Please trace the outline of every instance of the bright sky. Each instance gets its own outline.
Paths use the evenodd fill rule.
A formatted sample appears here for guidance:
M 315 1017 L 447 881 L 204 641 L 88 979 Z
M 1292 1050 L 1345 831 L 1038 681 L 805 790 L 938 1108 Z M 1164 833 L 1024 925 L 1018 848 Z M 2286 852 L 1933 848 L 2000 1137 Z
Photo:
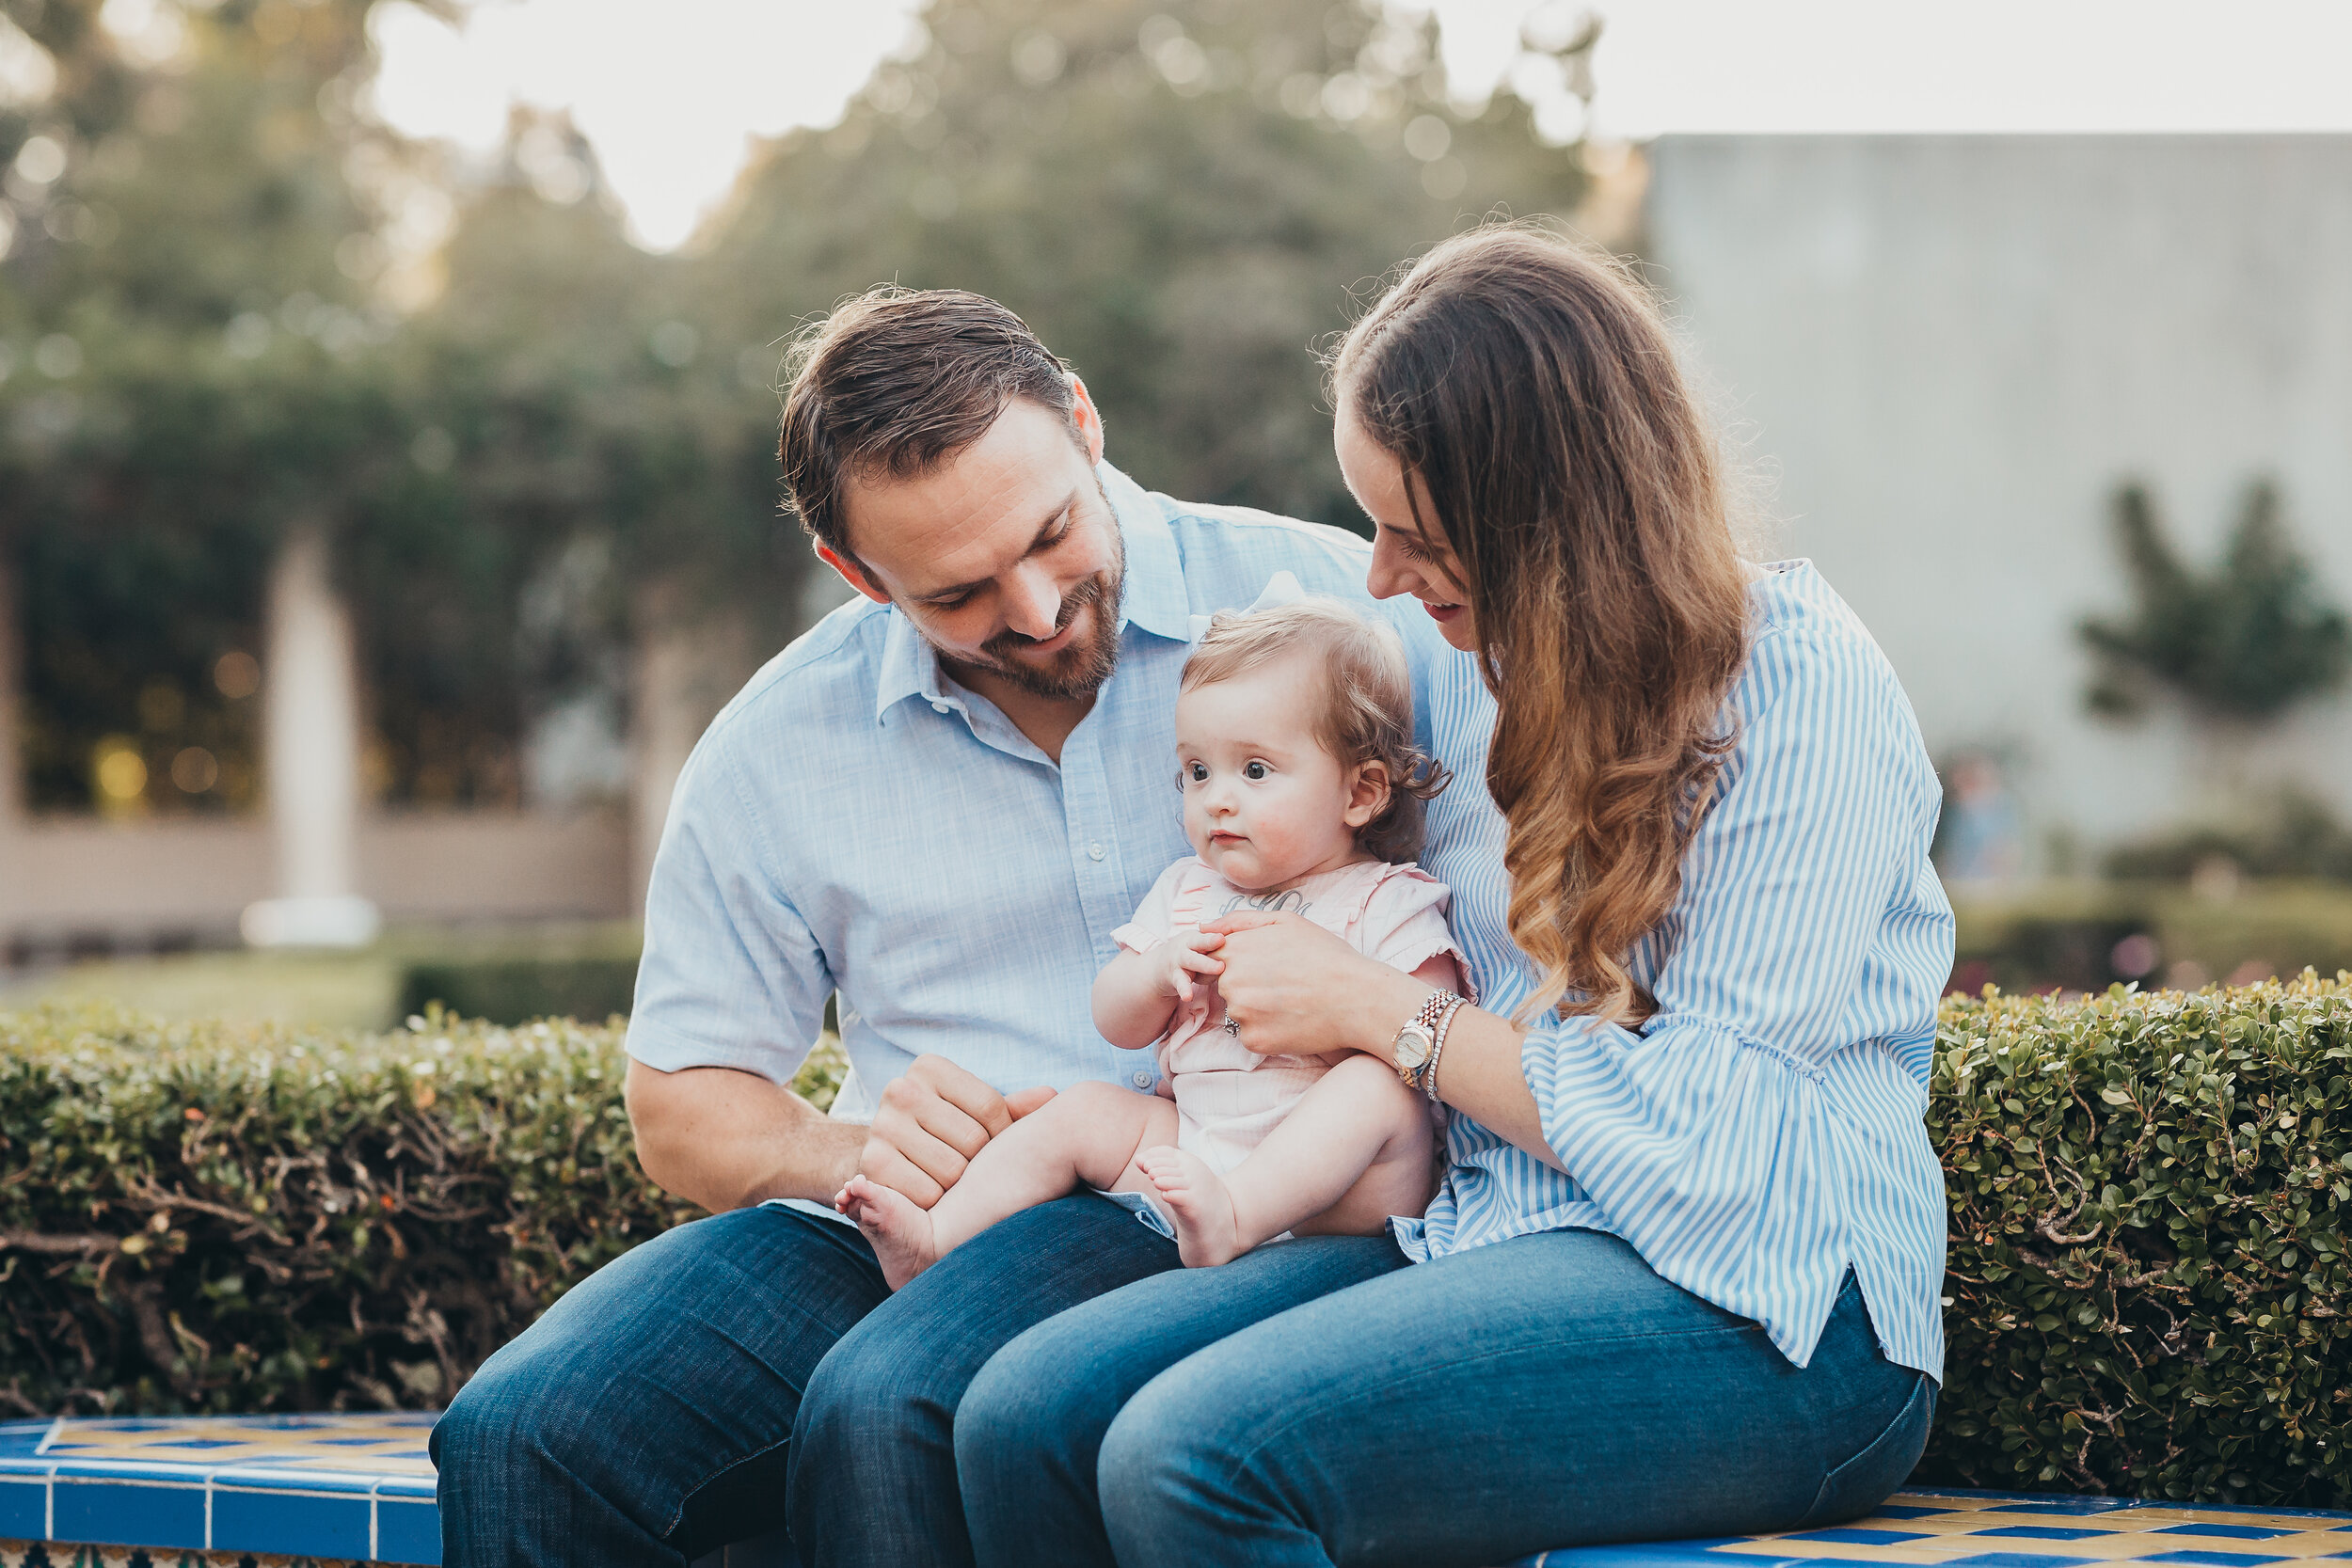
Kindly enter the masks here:
M 1594 130 L 1604 136 L 1638 139 L 1671 132 L 2352 131 L 2352 98 L 2341 72 L 2352 54 L 2352 5 L 2339 0 L 1595 0 L 1606 27 L 1595 58 Z M 499 144 L 509 102 L 566 108 L 592 141 L 642 243 L 674 247 L 731 182 L 752 136 L 833 121 L 876 63 L 904 40 L 920 0 L 481 0 L 460 32 L 405 3 L 381 7 L 375 23 L 383 61 L 376 105 L 395 128 L 486 150 Z M 1440 22 L 1451 80 L 1474 96 L 1509 69 L 1519 24 L 1533 10 L 1557 17 L 1565 0 L 1426 0 Z

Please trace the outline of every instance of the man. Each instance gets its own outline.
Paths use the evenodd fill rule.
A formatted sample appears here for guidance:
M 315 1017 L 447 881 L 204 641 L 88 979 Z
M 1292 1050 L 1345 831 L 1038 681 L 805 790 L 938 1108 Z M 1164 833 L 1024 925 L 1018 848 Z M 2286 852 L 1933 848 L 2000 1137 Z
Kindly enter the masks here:
M 773 659 L 711 724 L 680 781 L 653 876 L 629 1051 L 628 1101 L 647 1175 L 714 1213 L 638 1248 L 585 1281 L 479 1371 L 435 1431 L 447 1562 L 672 1563 L 784 1523 L 808 1565 L 968 1562 L 950 1433 L 956 1400 L 989 1354 L 1029 1325 L 1104 1291 L 1179 1264 L 1174 1245 L 1107 1200 L 1074 1196 L 1003 1222 L 892 1296 L 864 1238 L 828 1207 L 844 1180 L 859 1170 L 929 1206 L 987 1140 L 1064 1085 L 1093 1078 L 1154 1091 L 1152 1054 L 1116 1051 L 1091 1026 L 1088 992 L 1120 926 L 1185 845 L 1173 773 L 1172 711 L 1194 616 L 1250 602 L 1276 570 L 1362 604 L 1368 547 L 1336 530 L 1148 495 L 1103 461 L 1104 427 L 1083 387 L 1000 305 L 967 293 L 879 290 L 840 309 L 803 344 L 779 443 L 787 492 L 823 559 L 862 594 Z M 834 992 L 852 1071 L 829 1118 L 787 1089 Z M 1422 691 L 1438 679 L 1461 701 L 1484 701 L 1468 660 L 1447 661 L 1426 618 L 1398 616 Z M 1430 818 L 1433 842 L 1460 816 L 1442 796 Z

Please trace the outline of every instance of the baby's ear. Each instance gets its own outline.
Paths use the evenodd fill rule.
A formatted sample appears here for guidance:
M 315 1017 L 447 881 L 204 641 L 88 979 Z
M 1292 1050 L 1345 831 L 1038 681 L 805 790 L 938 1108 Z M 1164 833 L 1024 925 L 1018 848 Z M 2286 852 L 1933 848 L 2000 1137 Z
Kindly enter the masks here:
M 1379 816 L 1388 805 L 1392 790 L 1388 765 L 1383 761 L 1373 759 L 1358 765 L 1350 788 L 1348 804 L 1342 818 L 1350 829 L 1360 830 Z

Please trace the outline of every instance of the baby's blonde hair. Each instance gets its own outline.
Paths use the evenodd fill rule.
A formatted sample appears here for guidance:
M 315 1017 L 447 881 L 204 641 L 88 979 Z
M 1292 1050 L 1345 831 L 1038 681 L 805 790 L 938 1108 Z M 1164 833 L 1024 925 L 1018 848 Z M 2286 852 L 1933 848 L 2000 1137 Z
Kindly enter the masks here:
M 1323 675 L 1323 701 L 1311 727 L 1319 744 L 1345 767 L 1376 762 L 1385 769 L 1389 790 L 1387 802 L 1355 835 L 1359 849 L 1386 863 L 1411 862 L 1422 848 L 1425 801 L 1446 787 L 1451 773 L 1414 744 L 1414 715 L 1409 673 L 1402 641 L 1392 630 L 1369 621 L 1337 599 L 1311 596 L 1259 611 L 1217 613 L 1183 668 L 1181 689 L 1186 691 L 1242 676 L 1281 657 L 1302 653 L 1311 656 Z

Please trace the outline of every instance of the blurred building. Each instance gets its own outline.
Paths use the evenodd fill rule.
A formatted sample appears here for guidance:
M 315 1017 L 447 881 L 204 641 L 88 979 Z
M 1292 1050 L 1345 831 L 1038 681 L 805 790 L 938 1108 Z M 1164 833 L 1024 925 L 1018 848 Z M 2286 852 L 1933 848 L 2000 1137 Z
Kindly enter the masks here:
M 1676 136 L 1651 147 L 1645 247 L 1684 323 L 1696 359 L 1760 480 L 1770 550 L 1811 558 L 1863 617 L 1898 667 L 1940 764 L 1995 762 L 2015 802 L 2027 870 L 2052 870 L 2053 845 L 2085 848 L 2225 812 L 2263 790 L 2295 784 L 2352 817 L 2352 703 L 2343 691 L 2297 705 L 2276 723 L 2217 731 L 2161 704 L 2135 724 L 2091 717 L 2084 702 L 2092 669 L 2075 626 L 2129 603 L 2108 512 L 2118 483 L 2146 482 L 2186 556 L 2211 562 L 2255 479 L 2277 482 L 2288 525 L 2337 606 L 2352 604 L 2352 135 L 2247 136 Z

